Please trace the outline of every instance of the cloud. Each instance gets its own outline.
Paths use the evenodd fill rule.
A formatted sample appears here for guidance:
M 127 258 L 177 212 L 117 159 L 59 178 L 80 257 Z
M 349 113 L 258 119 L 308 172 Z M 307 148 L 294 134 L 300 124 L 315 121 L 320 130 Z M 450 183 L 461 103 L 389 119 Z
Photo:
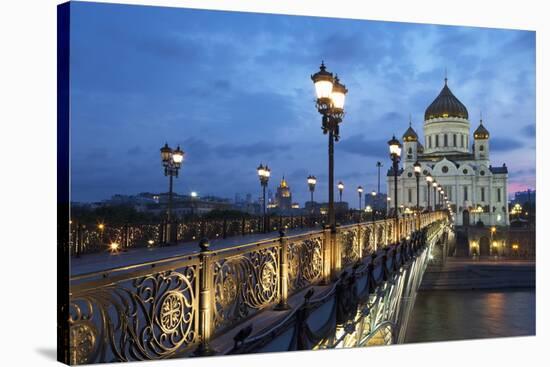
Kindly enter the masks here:
M 383 157 L 386 155 L 387 147 L 387 141 L 384 139 L 366 139 L 363 134 L 358 134 L 352 136 L 348 138 L 343 139 L 338 145 L 338 149 L 342 151 L 367 157 Z
M 494 151 L 509 151 L 522 148 L 524 145 L 522 142 L 516 139 L 512 138 L 503 138 L 495 137 L 490 139 L 490 149 Z
M 273 153 L 279 152 L 283 152 L 289 149 L 290 145 L 289 144 L 266 142 L 256 142 L 252 143 L 239 145 L 231 144 L 223 144 L 218 146 L 213 149 L 219 156 L 224 158 L 247 157 L 255 157 L 264 156 Z
M 293 191 L 293 198 L 308 199 L 303 177 L 315 173 L 322 188 L 326 181 L 326 137 L 322 136 L 313 103 L 310 75 L 324 58 L 330 71 L 337 72 L 349 89 L 346 119 L 342 125 L 341 140 L 335 147 L 338 160 L 336 173 L 350 185 L 372 184 L 375 160 L 387 161 L 387 142 L 393 133 L 400 139 L 408 125 L 409 112 L 416 132 L 421 136 L 424 110 L 440 91 L 447 67 L 451 89 L 475 116 L 481 108 L 491 131 L 498 131 L 489 124 L 496 122 L 503 138 L 491 138 L 491 149 L 504 157 L 518 181 L 530 174 L 524 169 L 534 166 L 534 152 L 524 146 L 534 146 L 535 129 L 535 39 L 534 32 L 480 28 L 231 12 L 85 3 L 76 3 L 74 9 L 73 47 L 71 51 L 72 167 L 74 197 L 98 200 L 119 193 L 165 190 L 166 183 L 160 167 L 158 149 L 167 141 L 172 147 L 180 143 L 187 156 L 177 190 L 193 190 L 232 197 L 236 190 L 258 190 L 254 169 L 260 161 L 268 162 L 275 175 L 285 174 L 303 190 Z M 356 174 L 354 167 L 365 167 L 363 176 Z

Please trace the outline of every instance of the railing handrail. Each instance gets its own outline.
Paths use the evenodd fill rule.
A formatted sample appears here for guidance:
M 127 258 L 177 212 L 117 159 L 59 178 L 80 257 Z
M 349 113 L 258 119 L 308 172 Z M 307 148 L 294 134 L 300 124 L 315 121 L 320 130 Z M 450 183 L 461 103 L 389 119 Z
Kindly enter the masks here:
M 171 256 L 161 259 L 143 262 L 138 264 L 132 264 L 103 270 L 90 272 L 77 275 L 71 277 L 71 281 L 100 276 L 108 276 L 113 273 L 126 271 L 143 267 L 153 267 L 168 262 L 174 262 L 185 259 L 191 259 L 199 255 L 200 251 L 198 247 L 185 255 L 179 255 Z M 238 252 L 243 249 L 248 247 L 252 249 L 270 243 L 278 242 L 280 238 L 277 236 L 228 247 L 210 250 L 215 257 L 222 253 Z M 353 228 L 359 226 L 367 226 L 375 224 L 393 224 L 394 218 L 387 218 L 378 220 L 374 222 L 368 221 L 343 225 L 336 228 L 343 230 Z M 303 238 L 324 234 L 325 228 L 318 230 L 314 230 L 303 233 L 293 235 L 285 236 L 288 241 L 297 241 Z M 430 213 L 423 213 L 420 215 L 426 215 Z

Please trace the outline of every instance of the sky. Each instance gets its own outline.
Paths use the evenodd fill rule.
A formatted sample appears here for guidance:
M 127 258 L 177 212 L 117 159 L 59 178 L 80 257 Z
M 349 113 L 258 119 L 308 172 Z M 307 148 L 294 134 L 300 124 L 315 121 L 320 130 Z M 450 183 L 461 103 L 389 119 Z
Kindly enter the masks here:
M 169 184 L 161 166 L 159 149 L 166 142 L 173 147 L 180 145 L 187 155 L 173 188 L 177 192 L 234 198 L 235 194 L 260 196 L 260 186 L 255 168 L 262 162 L 272 168 L 269 189 L 274 192 L 284 174 L 291 189 L 294 201 L 303 204 L 309 197 L 306 179 L 310 173 L 318 178 L 315 201 L 327 200 L 328 138 L 322 134 L 320 116 L 316 109 L 311 74 L 317 72 L 321 61 L 347 85 L 346 114 L 340 128 L 341 140 L 335 144 L 335 180 L 345 183 L 343 199 L 352 203 L 358 201 L 356 187 L 360 185 L 368 192 L 377 187 L 377 161 L 383 162 L 381 191 L 385 191 L 385 172 L 390 165 L 387 142 L 393 134 L 401 138 L 411 119 L 413 128 L 422 136 L 424 111 L 442 89 L 446 72 L 449 87 L 468 109 L 473 134 L 482 111 L 484 125 L 489 131 L 492 166 L 506 164 L 509 170 L 509 193 L 535 187 L 535 32 L 529 31 L 280 15 L 197 10 L 174 8 L 73 2 L 71 6 L 71 34 L 70 67 L 71 91 L 71 193 L 73 201 L 97 201 L 110 198 L 114 194 L 134 194 L 142 192 L 166 192 Z

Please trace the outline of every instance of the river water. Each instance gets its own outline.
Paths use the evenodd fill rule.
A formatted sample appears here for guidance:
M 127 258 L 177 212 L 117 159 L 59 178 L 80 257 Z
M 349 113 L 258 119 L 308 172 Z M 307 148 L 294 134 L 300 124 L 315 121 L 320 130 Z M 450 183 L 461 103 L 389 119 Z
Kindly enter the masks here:
M 507 290 L 500 290 L 436 291 L 422 291 L 417 294 L 415 305 L 409 321 L 405 341 L 407 343 L 483 338 L 490 338 L 510 336 L 523 336 L 535 334 L 535 289 Z

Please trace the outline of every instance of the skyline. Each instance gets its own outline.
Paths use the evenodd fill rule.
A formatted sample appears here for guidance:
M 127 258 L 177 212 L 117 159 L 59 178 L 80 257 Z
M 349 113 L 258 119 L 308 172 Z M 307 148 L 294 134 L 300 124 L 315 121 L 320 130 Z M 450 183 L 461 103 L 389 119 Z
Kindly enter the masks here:
M 343 199 L 353 205 L 357 200 L 356 187 L 360 185 L 369 193 L 376 185 L 376 160 L 384 163 L 381 173 L 381 189 L 385 191 L 385 173 L 390 164 L 386 143 L 394 133 L 399 139 L 408 126 L 410 112 L 413 126 L 422 139 L 422 123 L 424 111 L 441 89 L 446 68 L 451 90 L 468 108 L 472 133 L 478 124 L 480 110 L 491 137 L 491 160 L 496 167 L 506 163 L 509 169 L 509 193 L 535 188 L 535 32 L 524 31 L 294 16 L 87 3 L 72 3 L 71 58 L 72 197 L 74 201 L 98 201 L 116 194 L 136 194 L 143 191 L 166 192 L 168 183 L 161 170 L 159 149 L 165 142 L 174 147 L 179 143 L 187 155 L 173 190 L 183 194 L 196 191 L 202 196 L 210 194 L 232 198 L 236 192 L 258 195 L 261 190 L 255 169 L 261 161 L 272 168 L 270 187 L 273 192 L 284 174 L 298 203 L 309 200 L 306 178 L 310 173 L 318 177 L 315 201 L 326 201 L 326 137 L 322 134 L 310 78 L 323 59 L 329 70 L 338 74 L 349 90 L 340 141 L 335 146 L 335 181 L 343 180 L 346 186 Z

